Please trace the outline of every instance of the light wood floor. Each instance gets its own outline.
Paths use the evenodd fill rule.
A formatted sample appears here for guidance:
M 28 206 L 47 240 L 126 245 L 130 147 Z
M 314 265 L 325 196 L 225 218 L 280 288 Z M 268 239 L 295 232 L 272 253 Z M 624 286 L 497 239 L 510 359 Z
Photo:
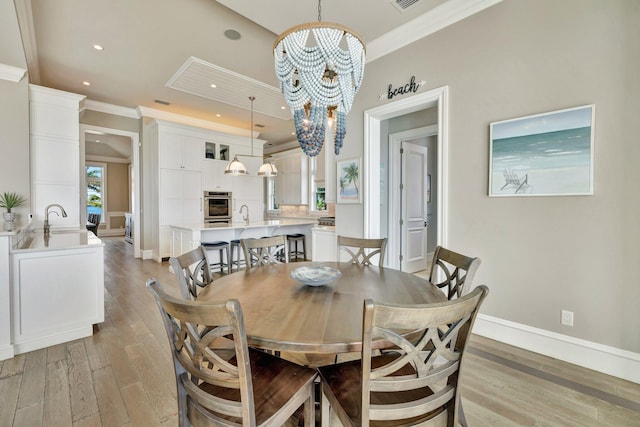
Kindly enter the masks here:
M 105 322 L 96 326 L 92 337 L 20 355 L 0 363 L 0 426 L 177 426 L 177 406 L 175 398 L 175 380 L 166 337 L 157 309 L 145 286 L 146 279 L 156 276 L 174 295 L 179 295 L 176 282 L 167 265 L 133 258 L 131 246 L 118 238 L 107 238 L 105 242 Z M 473 335 L 463 374 L 463 399 L 468 422 L 472 426 L 640 426 L 640 385 L 604 375 Z M 47 285 L 44 273 L 43 286 Z

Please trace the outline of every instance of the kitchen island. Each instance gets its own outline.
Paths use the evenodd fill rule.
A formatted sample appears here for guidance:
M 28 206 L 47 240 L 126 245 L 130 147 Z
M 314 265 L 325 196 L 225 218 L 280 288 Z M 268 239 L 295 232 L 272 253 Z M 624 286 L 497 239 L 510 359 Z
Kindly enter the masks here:
M 229 241 L 236 239 L 251 238 L 258 238 L 283 234 L 302 234 L 306 235 L 307 257 L 311 260 L 311 228 L 318 223 L 315 219 L 280 219 L 278 220 L 265 220 L 251 221 L 247 224 L 243 222 L 236 222 L 229 224 L 197 224 L 171 225 L 171 256 L 175 257 L 199 246 L 202 242 Z
M 93 325 L 104 321 L 104 243 L 92 233 L 79 229 L 63 229 L 53 230 L 47 235 L 40 229 L 35 231 L 29 230 L 15 234 L 10 252 L 11 266 L 11 315 L 12 345 L 15 355 L 93 335 Z

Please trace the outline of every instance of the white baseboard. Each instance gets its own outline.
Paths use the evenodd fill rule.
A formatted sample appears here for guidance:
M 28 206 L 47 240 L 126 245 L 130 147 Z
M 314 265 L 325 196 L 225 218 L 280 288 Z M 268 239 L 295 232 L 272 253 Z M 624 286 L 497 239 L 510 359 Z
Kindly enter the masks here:
M 14 346 L 12 345 L 5 345 L 0 347 L 0 361 L 13 358 L 14 356 Z
M 14 343 L 14 350 L 16 355 L 32 351 L 83 338 L 93 335 L 93 325 L 85 325 L 59 333 L 31 339 L 20 342 Z
M 125 230 L 123 229 L 99 229 L 98 232 L 99 237 L 109 237 L 124 236 L 125 234 Z
M 153 251 L 151 250 L 143 250 L 141 253 L 143 261 L 144 260 L 149 259 L 153 259 Z
M 473 333 L 508 344 L 551 357 L 590 369 L 640 384 L 640 354 L 548 331 L 485 315 L 479 314 L 474 324 Z

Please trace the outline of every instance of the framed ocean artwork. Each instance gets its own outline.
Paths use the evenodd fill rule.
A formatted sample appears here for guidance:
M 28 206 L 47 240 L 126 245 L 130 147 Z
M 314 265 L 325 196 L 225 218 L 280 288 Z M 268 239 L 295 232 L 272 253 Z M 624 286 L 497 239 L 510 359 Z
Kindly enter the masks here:
M 595 105 L 589 105 L 491 123 L 490 128 L 490 144 L 489 197 L 520 196 L 556 196 L 593 195 L 594 125 Z
M 360 158 L 353 158 L 355 159 L 342 160 L 337 162 L 337 203 L 342 204 L 354 204 L 361 203 L 360 172 L 360 167 L 361 163 Z

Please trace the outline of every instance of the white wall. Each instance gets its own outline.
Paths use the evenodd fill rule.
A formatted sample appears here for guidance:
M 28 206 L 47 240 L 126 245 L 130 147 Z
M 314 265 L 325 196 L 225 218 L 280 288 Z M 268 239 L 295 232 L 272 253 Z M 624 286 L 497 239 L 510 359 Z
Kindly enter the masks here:
M 482 314 L 636 353 L 640 352 L 639 284 L 640 230 L 637 219 L 640 215 L 640 168 L 636 167 L 640 154 L 636 125 L 640 102 L 640 3 L 633 0 L 565 0 L 505 1 L 366 66 L 364 83 L 348 116 L 346 141 L 340 158 L 363 156 L 363 111 L 391 101 L 377 99 L 390 83 L 407 82 L 412 75 L 427 82 L 418 93 L 449 85 L 449 247 L 481 257 L 483 262 L 475 281 L 489 285 L 491 292 L 482 309 Z M 596 105 L 595 134 L 595 194 L 591 197 L 488 198 L 489 128 L 490 122 L 592 103 Z M 363 227 L 363 205 L 338 205 L 336 211 L 338 234 Z M 562 326 L 559 319 L 562 308 L 575 312 L 575 327 Z

